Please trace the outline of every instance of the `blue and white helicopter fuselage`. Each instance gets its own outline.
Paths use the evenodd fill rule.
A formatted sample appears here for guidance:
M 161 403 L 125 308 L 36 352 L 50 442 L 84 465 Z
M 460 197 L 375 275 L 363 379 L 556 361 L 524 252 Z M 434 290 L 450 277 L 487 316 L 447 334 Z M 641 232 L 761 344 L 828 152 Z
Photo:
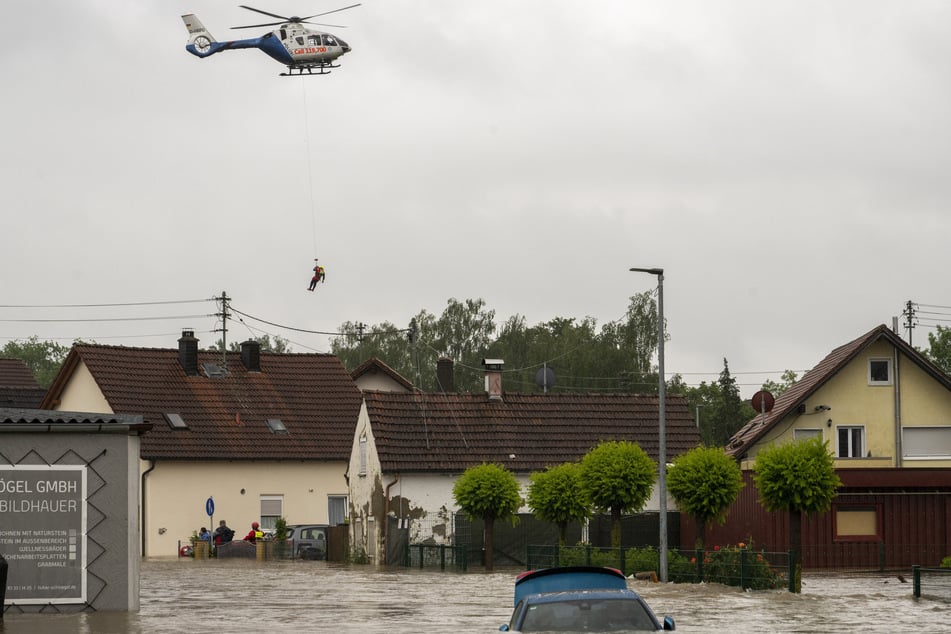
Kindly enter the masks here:
M 296 21 L 289 21 L 281 24 L 274 30 L 254 38 L 226 41 L 217 41 L 193 13 L 181 16 L 189 33 L 189 40 L 185 47 L 188 52 L 200 58 L 205 58 L 223 51 L 238 49 L 259 49 L 275 60 L 287 66 L 288 72 L 281 75 L 318 74 L 327 74 L 330 68 L 340 67 L 334 61 L 352 49 L 348 44 L 333 34 L 306 28 Z M 300 20 L 300 18 L 289 18 L 289 20 Z

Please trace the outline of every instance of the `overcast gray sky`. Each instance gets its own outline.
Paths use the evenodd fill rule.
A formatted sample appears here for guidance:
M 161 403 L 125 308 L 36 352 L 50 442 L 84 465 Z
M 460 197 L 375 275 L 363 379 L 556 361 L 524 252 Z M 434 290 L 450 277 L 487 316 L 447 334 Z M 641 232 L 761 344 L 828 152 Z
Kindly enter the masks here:
M 280 78 L 281 65 L 255 50 L 229 51 L 204 60 L 188 55 L 181 13 L 195 13 L 219 40 L 254 36 L 267 30 L 233 31 L 228 27 L 267 20 L 236 5 L 210 0 L 67 0 L 5 5 L 0 67 L 3 83 L 0 187 L 3 197 L 0 343 L 33 335 L 67 344 L 76 337 L 117 345 L 173 347 L 182 327 L 193 327 L 206 346 L 217 340 L 214 303 L 65 309 L 37 306 L 202 300 L 227 290 L 234 308 L 264 320 L 305 330 L 334 331 L 346 320 L 403 325 L 422 308 L 439 315 L 450 298 L 483 298 L 500 323 L 517 312 L 533 324 L 556 317 L 593 317 L 602 324 L 622 317 L 630 295 L 652 288 L 656 278 L 627 271 L 631 266 L 665 268 L 666 369 L 693 384 L 717 377 L 725 356 L 748 397 L 763 379 L 810 368 L 834 348 L 901 314 L 906 300 L 918 302 L 935 319 L 951 319 L 947 276 L 951 153 L 951 4 L 943 1 L 856 1 L 367 0 L 358 8 L 328 17 L 353 50 L 329 76 Z M 249 322 L 229 324 L 232 340 L 266 332 L 288 338 L 296 351 L 329 351 L 327 338 Z M 349 3 L 268 0 L 251 5 L 281 15 L 310 15 Z M 314 256 L 327 267 L 327 283 L 314 294 L 305 291 Z M 915 329 L 913 344 L 925 344 L 933 319 Z

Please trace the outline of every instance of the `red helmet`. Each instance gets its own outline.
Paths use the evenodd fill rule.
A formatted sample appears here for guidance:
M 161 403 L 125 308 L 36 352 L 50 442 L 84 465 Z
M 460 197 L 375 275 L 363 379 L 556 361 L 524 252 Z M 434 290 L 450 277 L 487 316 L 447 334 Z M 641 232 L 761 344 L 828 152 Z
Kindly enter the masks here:
M 252 528 L 254 529 L 258 529 L 259 527 L 259 523 L 255 521 L 255 522 L 252 523 Z

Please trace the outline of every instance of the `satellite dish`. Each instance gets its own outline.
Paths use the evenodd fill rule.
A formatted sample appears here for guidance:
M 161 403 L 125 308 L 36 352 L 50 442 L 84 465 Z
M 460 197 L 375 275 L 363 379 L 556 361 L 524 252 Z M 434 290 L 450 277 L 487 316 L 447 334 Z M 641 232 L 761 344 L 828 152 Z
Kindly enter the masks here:
M 554 372 L 551 368 L 544 366 L 537 371 L 535 377 L 535 384 L 546 392 L 555 385 L 556 378 Z
M 775 399 L 769 391 L 762 390 L 755 393 L 751 399 L 751 406 L 758 412 L 766 413 L 771 411 L 775 403 Z

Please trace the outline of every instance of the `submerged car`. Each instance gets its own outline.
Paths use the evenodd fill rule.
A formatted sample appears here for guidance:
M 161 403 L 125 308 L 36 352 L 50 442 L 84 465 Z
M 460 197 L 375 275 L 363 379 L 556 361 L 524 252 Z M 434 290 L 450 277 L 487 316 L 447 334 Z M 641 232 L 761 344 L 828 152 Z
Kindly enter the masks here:
M 627 587 L 627 580 L 619 570 L 611 568 L 578 566 L 574 567 L 552 568 L 523 573 L 516 579 L 514 597 L 515 607 L 509 623 L 500 627 L 500 631 L 530 632 L 641 631 L 675 630 L 674 619 L 667 615 L 661 623 L 641 596 Z

